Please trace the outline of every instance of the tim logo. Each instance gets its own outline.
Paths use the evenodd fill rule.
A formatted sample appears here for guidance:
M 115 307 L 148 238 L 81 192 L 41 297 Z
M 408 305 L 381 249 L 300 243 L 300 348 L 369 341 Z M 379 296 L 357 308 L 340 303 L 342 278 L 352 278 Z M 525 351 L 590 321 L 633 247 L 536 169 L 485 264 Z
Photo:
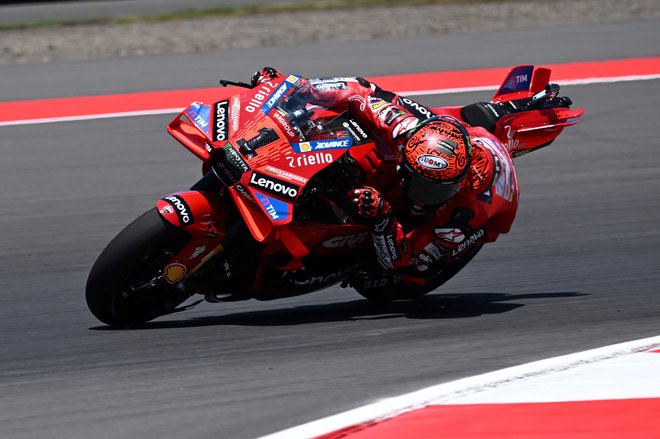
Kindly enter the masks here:
M 520 66 L 512 70 L 497 95 L 528 90 L 530 85 L 532 75 L 534 68 L 533 66 Z

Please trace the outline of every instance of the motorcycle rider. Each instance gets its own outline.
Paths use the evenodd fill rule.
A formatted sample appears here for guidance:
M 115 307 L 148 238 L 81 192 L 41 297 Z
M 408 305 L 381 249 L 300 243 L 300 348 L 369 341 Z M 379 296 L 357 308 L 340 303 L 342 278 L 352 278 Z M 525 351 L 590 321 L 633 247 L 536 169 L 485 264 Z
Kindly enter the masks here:
M 516 214 L 519 192 L 514 167 L 508 149 L 492 134 L 481 127 L 472 127 L 449 115 L 435 115 L 427 106 L 385 90 L 360 77 L 309 79 L 311 102 L 333 108 L 345 107 L 361 125 L 368 128 L 382 148 L 393 150 L 397 153 L 400 184 L 383 195 L 373 187 L 358 187 L 347 194 L 347 201 L 354 220 L 369 226 L 379 264 L 362 267 L 346 281 L 367 297 L 386 300 L 406 297 L 401 291 L 408 291 L 411 297 L 430 291 L 443 283 L 464 267 L 485 243 L 496 241 L 499 235 L 509 231 Z M 252 86 L 283 75 L 272 67 L 265 67 L 253 75 Z

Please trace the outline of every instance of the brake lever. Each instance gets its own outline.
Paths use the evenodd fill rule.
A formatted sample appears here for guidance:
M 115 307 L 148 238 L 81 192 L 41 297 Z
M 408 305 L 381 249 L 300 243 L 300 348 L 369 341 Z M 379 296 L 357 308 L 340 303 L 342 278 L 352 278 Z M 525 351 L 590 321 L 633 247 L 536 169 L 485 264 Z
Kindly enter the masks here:
M 232 86 L 236 86 L 251 89 L 253 88 L 251 84 L 248 84 L 244 82 L 237 82 L 226 80 L 220 80 L 219 82 L 223 87 Z

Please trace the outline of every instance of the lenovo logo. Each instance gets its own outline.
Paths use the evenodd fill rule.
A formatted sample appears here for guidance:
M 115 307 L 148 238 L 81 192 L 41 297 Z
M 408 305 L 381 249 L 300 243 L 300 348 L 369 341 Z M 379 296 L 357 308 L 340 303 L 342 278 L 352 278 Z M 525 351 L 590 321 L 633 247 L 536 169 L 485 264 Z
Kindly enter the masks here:
M 228 114 L 229 102 L 227 101 L 223 101 L 215 103 L 215 119 L 213 137 L 213 141 L 222 141 L 227 140 L 228 136 L 228 127 L 227 118 Z
M 293 202 L 297 196 L 299 191 L 299 187 L 273 177 L 254 171 L 250 178 L 249 185 L 260 189 L 266 192 L 289 201 Z

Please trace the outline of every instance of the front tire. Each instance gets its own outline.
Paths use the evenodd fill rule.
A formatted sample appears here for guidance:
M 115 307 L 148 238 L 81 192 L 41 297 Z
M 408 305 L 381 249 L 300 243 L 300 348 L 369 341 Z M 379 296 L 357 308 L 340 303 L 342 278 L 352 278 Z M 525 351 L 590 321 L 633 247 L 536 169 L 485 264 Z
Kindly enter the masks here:
M 89 309 L 98 320 L 111 326 L 123 327 L 140 325 L 162 315 L 170 313 L 180 304 L 188 298 L 189 294 L 179 291 L 165 281 L 153 282 L 162 268 L 169 260 L 172 254 L 181 249 L 190 238 L 188 234 L 166 222 L 155 208 L 146 212 L 126 227 L 111 241 L 98 258 L 91 270 L 87 281 L 86 292 L 86 300 Z

